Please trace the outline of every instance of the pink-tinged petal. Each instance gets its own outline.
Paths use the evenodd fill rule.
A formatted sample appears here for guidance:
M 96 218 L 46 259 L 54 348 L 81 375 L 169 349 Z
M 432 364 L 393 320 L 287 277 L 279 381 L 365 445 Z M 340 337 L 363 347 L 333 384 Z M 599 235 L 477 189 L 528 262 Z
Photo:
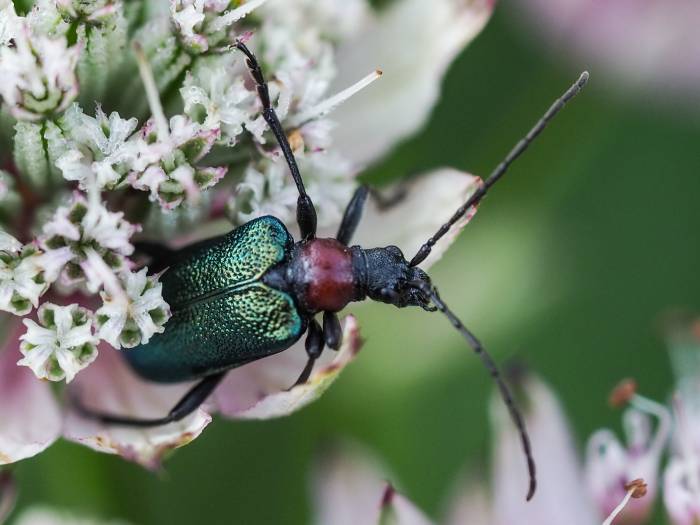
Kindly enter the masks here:
M 68 510 L 59 509 L 50 507 L 38 506 L 32 506 L 21 512 L 12 523 L 15 525 L 129 525 L 128 522 L 116 519 L 101 519 L 90 516 L 80 515 L 75 514 Z
M 564 413 L 553 392 L 541 381 L 532 377 L 523 379 L 523 389 L 527 397 L 529 410 L 525 417 L 532 444 L 534 457 L 537 465 L 538 489 L 530 503 L 525 501 L 528 478 L 519 436 L 500 399 L 494 399 L 494 420 L 497 431 L 493 479 L 494 523 L 498 525 L 536 525 L 562 523 L 569 525 L 592 525 L 600 523 L 593 511 L 594 507 L 583 489 L 583 474 Z
M 694 454 L 689 457 L 675 456 L 671 458 L 664 473 L 663 482 L 663 494 L 666 510 L 673 525 L 697 525 L 700 521 L 700 458 Z
M 417 131 L 425 122 L 438 98 L 443 77 L 448 67 L 460 51 L 481 31 L 492 13 L 494 0 L 402 0 L 396 2 L 363 25 L 363 30 L 341 44 L 337 57 L 340 71 L 331 92 L 336 92 L 350 85 L 377 68 L 384 71 L 382 79 L 356 95 L 333 113 L 332 118 L 340 124 L 333 133 L 341 151 L 358 163 L 367 164 L 388 152 L 395 143 Z
M 0 523 L 4 523 L 11 513 L 15 505 L 17 494 L 16 484 L 12 475 L 9 471 L 0 471 Z
M 355 358 L 361 347 L 361 340 L 357 322 L 353 316 L 347 316 L 344 322 L 342 346 L 337 353 L 328 350 L 324 353 L 325 360 L 317 364 L 313 373 L 307 382 L 287 390 L 296 380 L 306 364 L 306 357 L 302 344 L 298 343 L 284 352 L 231 371 L 214 394 L 215 403 L 221 413 L 229 417 L 240 419 L 265 419 L 286 416 L 304 407 L 319 398 L 337 378 L 344 368 Z
M 4 339 L 3 346 L 0 350 L 0 465 L 12 463 L 35 455 L 46 449 L 60 436 L 62 424 L 62 415 L 48 384 L 36 379 L 28 368 L 17 366 L 17 362 L 22 358 L 19 348 L 19 336 L 23 331 L 22 325 L 19 319 L 13 317 L 5 322 L 2 331 Z
M 147 382 L 139 378 L 128 366 L 117 350 L 103 343 L 100 348 L 99 357 L 92 365 L 79 375 L 71 386 L 71 394 L 78 396 L 88 408 L 130 417 L 150 418 L 165 416 L 189 388 L 191 384 L 161 385 Z M 171 450 L 187 444 L 198 437 L 211 420 L 211 416 L 201 408 L 182 421 L 154 428 L 138 429 L 112 425 L 104 425 L 81 416 L 74 410 L 69 411 L 65 425 L 64 434 L 66 438 L 101 452 L 120 455 L 151 469 L 158 468 L 165 453 Z
M 491 525 L 492 523 L 490 503 L 486 489 L 480 482 L 474 481 L 469 481 L 458 484 L 457 489 L 450 501 L 447 515 L 444 521 L 445 525 Z
M 678 0 L 671 2 L 655 0 L 617 0 L 613 1 L 585 0 L 552 1 L 548 0 L 520 0 L 515 3 L 526 16 L 518 19 L 529 18 L 537 36 L 546 39 L 549 48 L 558 51 L 569 64 L 573 60 L 589 64 L 596 70 L 605 69 L 612 80 L 645 88 L 653 95 L 649 101 L 676 102 L 674 95 L 685 94 L 692 103 L 697 102 L 698 87 L 700 83 L 700 33 L 696 30 L 700 16 L 700 3 L 694 0 Z
M 311 486 L 313 499 L 314 521 L 317 525 L 390 525 L 428 525 L 432 522 L 407 499 L 396 491 L 392 485 L 386 482 L 387 469 L 377 459 L 357 445 L 344 443 L 336 446 L 325 454 L 314 470 L 314 475 Z
M 420 246 L 444 224 L 478 187 L 481 181 L 478 177 L 449 168 L 444 168 L 414 178 L 400 191 L 406 195 L 395 204 L 383 210 L 378 207 L 374 199 L 369 199 L 361 222 L 353 242 L 361 245 L 366 248 L 394 245 L 398 246 L 409 260 L 418 250 Z M 473 209 L 446 234 L 434 247 L 429 257 L 421 264 L 421 268 L 426 269 L 439 260 L 477 210 Z
M 621 442 L 612 431 L 605 429 L 599 430 L 591 436 L 586 448 L 586 483 L 588 490 L 597 506 L 600 516 L 607 516 L 618 506 L 628 491 L 627 484 L 637 479 L 643 479 L 647 483 L 644 498 L 634 498 L 622 509 L 620 522 L 643 523 L 652 511 L 658 490 L 660 461 L 667 445 L 672 426 L 672 417 L 666 406 L 634 393 L 635 383 L 625 380 L 612 394 L 613 403 L 627 402 L 631 405 L 623 414 L 623 426 L 626 437 L 626 446 Z M 652 416 L 659 422 L 654 426 Z
M 382 498 L 381 509 L 379 525 L 431 525 L 432 523 L 415 505 L 406 498 L 397 492 L 392 485 L 387 484 Z
M 313 477 L 311 485 L 314 522 L 317 525 L 345 525 L 376 524 L 379 520 L 382 500 L 386 485 L 387 469 L 375 458 L 360 446 L 352 443 L 343 443 L 335 445 L 324 453 L 313 470 Z

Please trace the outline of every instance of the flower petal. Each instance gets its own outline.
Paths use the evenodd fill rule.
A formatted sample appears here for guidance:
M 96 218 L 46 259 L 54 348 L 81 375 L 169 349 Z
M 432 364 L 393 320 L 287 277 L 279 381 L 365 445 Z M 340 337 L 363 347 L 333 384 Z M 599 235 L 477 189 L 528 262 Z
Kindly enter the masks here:
M 700 18 L 700 4 L 693 0 L 676 0 L 672 5 L 654 0 L 600 2 L 595 0 L 574 0 L 560 1 L 538 0 L 522 0 L 513 3 L 520 11 L 518 19 L 526 19 L 535 28 L 534 35 L 546 39 L 548 49 L 557 51 L 570 64 L 572 60 L 590 65 L 593 69 L 629 86 L 645 88 L 652 96 L 648 98 L 649 102 L 677 102 L 677 95 L 682 94 L 696 107 L 698 86 L 700 82 L 700 37 L 697 31 L 697 22 Z M 640 47 L 636 42 L 646 42 Z M 629 98 L 629 90 L 624 94 Z
M 345 319 L 343 334 L 343 344 L 330 363 L 318 365 L 307 383 L 289 389 L 301 372 L 306 362 L 306 357 L 302 345 L 298 344 L 284 352 L 231 371 L 213 396 L 220 412 L 229 417 L 241 419 L 265 419 L 286 416 L 304 407 L 317 399 L 327 390 L 347 364 L 351 362 L 360 350 L 361 344 L 358 325 L 354 317 L 348 315 Z M 330 350 L 325 354 L 333 354 Z
M 387 473 L 386 468 L 369 453 L 360 446 L 353 443 L 335 444 L 323 454 L 314 469 L 311 487 L 312 492 L 314 523 L 318 525 L 343 525 L 374 524 L 378 523 L 382 496 L 386 486 L 385 477 Z
M 414 255 L 422 244 L 444 224 L 478 187 L 480 179 L 472 175 L 449 168 L 443 168 L 417 177 L 411 180 L 405 189 L 405 196 L 396 204 L 382 211 L 373 199 L 369 199 L 361 222 L 353 242 L 366 248 L 392 245 L 397 245 L 408 259 Z M 425 270 L 439 260 L 474 214 L 474 209 L 467 216 L 450 230 L 434 247 L 431 254 L 421 266 Z
M 4 332 L 7 338 L 4 342 L 4 348 L 0 348 L 0 465 L 12 463 L 35 455 L 43 451 L 60 436 L 62 421 L 60 410 L 47 383 L 38 381 L 28 369 L 15 365 L 21 357 L 19 350 L 19 336 L 23 329 L 19 319 L 13 318 L 5 323 Z
M 353 525 L 357 524 L 408 525 L 428 525 L 432 522 L 411 502 L 395 490 L 393 486 L 385 481 L 387 470 L 381 463 L 357 445 L 341 444 L 324 455 L 316 469 L 312 485 L 314 504 L 314 523 L 321 525 Z
M 490 503 L 484 486 L 479 482 L 475 480 L 464 481 L 458 484 L 457 489 L 450 503 L 447 516 L 445 521 L 446 525 L 490 525 L 493 523 L 491 516 Z
M 430 525 L 432 522 L 411 502 L 406 498 L 397 492 L 392 485 L 387 484 L 382 499 L 380 518 L 378 523 L 382 525 Z
M 526 393 L 530 410 L 526 415 L 526 422 L 533 447 L 533 452 L 537 465 L 539 488 L 531 502 L 526 502 L 527 475 L 519 436 L 500 399 L 495 399 L 494 420 L 498 435 L 496 444 L 493 483 L 494 507 L 494 523 L 501 525 L 539 525 L 547 523 L 566 523 L 570 525 L 592 525 L 599 523 L 593 511 L 594 507 L 582 489 L 583 476 L 564 413 L 554 394 L 548 386 L 538 379 L 529 377 L 524 380 L 523 388 Z
M 79 375 L 71 386 L 73 394 L 79 396 L 89 408 L 131 417 L 160 417 L 166 415 L 191 385 L 160 385 L 146 382 L 138 377 L 129 368 L 117 351 L 104 344 L 100 348 L 99 357 L 89 368 Z M 182 421 L 154 428 L 140 429 L 102 424 L 81 417 L 73 410 L 69 411 L 65 425 L 64 436 L 68 439 L 105 453 L 118 454 L 151 469 L 157 468 L 165 453 L 188 443 L 198 437 L 211 420 L 210 415 L 201 408 Z
M 334 112 L 333 117 L 340 124 L 335 131 L 335 137 L 341 151 L 358 163 L 369 163 L 386 153 L 395 143 L 413 133 L 424 124 L 438 98 L 443 77 L 448 67 L 457 55 L 482 29 L 492 13 L 494 0 L 475 0 L 467 2 L 460 0 L 404 0 L 395 2 L 378 16 L 363 25 L 363 29 L 341 45 L 337 55 L 337 63 L 342 65 L 331 93 L 350 85 L 378 67 L 383 68 L 383 78 Z
M 664 504 L 673 525 L 694 525 L 700 521 L 700 473 L 698 469 L 698 458 L 694 457 L 686 458 L 682 456 L 672 456 L 664 472 L 663 483 Z
M 0 523 L 5 523 L 5 522 L 13 510 L 16 502 L 17 492 L 16 484 L 11 472 L 0 470 Z

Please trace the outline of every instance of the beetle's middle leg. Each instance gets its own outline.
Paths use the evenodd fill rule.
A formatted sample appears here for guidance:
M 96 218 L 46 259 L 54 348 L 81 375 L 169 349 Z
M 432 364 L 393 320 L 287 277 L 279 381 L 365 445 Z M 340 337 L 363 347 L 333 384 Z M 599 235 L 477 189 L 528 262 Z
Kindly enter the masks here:
M 325 345 L 334 350 L 338 350 L 342 341 L 342 329 L 337 314 L 332 312 L 324 312 L 323 317 L 323 328 L 315 319 L 311 319 L 309 323 L 308 333 L 305 344 L 308 360 L 306 365 L 299 377 L 292 387 L 302 384 L 307 382 L 312 372 L 316 361 L 321 355 Z
M 73 405 L 82 416 L 106 424 L 144 428 L 160 426 L 181 420 L 192 413 L 204 403 L 225 376 L 225 371 L 203 379 L 189 390 L 180 400 L 167 415 L 161 418 L 136 418 L 92 410 L 84 405 L 76 396 L 72 400 Z

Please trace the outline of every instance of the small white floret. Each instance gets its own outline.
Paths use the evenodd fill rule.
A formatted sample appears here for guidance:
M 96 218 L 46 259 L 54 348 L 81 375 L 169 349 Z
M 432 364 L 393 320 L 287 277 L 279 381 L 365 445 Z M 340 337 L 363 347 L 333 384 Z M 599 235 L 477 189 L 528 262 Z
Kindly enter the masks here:
M 39 324 L 27 318 L 23 321 L 28 331 L 21 336 L 20 350 L 24 357 L 17 365 L 29 367 L 38 378 L 53 381 L 62 381 L 71 382 L 77 373 L 94 361 L 97 356 L 97 339 L 92 333 L 92 313 L 76 304 L 68 306 L 59 306 L 47 302 L 38 310 Z

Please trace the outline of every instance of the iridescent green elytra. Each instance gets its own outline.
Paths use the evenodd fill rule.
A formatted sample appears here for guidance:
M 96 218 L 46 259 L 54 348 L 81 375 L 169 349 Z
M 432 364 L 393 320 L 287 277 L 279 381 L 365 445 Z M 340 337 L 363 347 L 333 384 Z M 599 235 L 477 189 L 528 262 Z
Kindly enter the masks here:
M 267 216 L 251 221 L 223 236 L 196 246 L 183 253 L 162 276 L 164 298 L 170 305 L 173 316 L 166 324 L 164 333 L 155 335 L 149 342 L 126 352 L 127 359 L 140 375 L 152 381 L 175 382 L 193 379 L 238 366 L 284 350 L 299 338 L 306 328 L 291 296 L 266 285 L 260 279 L 268 270 L 284 259 L 293 246 L 293 240 L 283 224 L 275 217 Z

